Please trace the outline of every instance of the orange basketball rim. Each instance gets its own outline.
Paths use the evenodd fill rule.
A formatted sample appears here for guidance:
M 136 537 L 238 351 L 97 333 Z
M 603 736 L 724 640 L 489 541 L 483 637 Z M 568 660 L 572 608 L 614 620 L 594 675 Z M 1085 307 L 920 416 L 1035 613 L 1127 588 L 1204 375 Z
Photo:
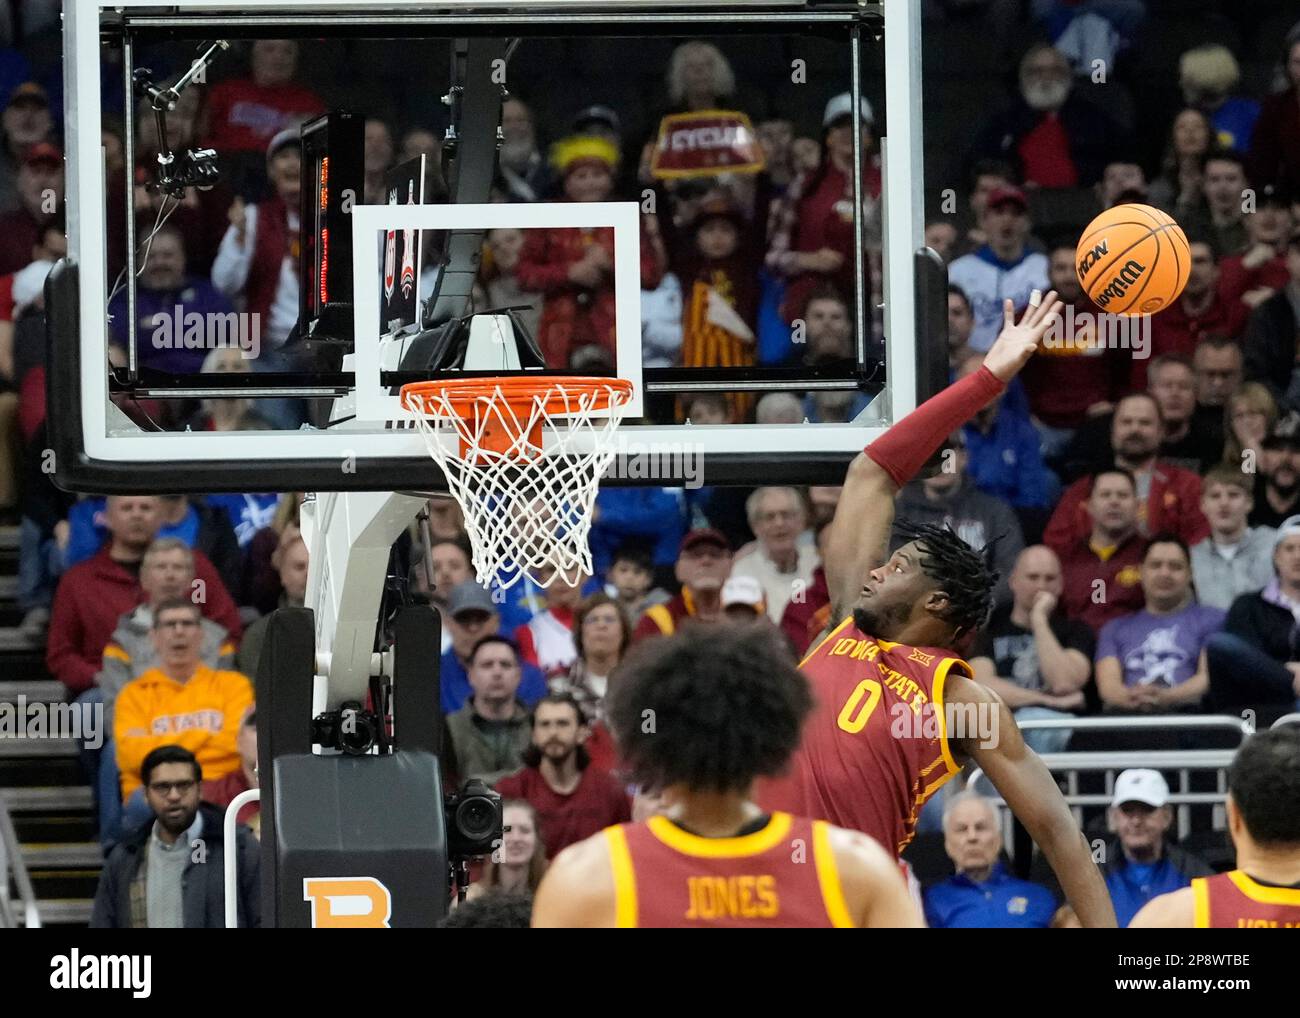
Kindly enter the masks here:
M 457 424 L 461 459 L 479 458 L 485 453 L 506 457 L 529 458 L 542 455 L 541 428 L 547 423 L 577 415 L 587 418 L 610 414 L 629 403 L 633 389 L 631 381 L 619 378 L 580 376 L 493 376 L 487 377 L 439 379 L 406 384 L 401 389 L 401 406 L 428 420 L 448 420 Z

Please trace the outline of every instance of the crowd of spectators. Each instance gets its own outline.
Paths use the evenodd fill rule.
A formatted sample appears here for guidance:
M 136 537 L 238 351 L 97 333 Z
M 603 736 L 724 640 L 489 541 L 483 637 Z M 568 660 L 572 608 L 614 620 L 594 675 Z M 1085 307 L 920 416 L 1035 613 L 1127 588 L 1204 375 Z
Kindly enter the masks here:
M 1074 313 L 1099 314 L 1074 277 L 1074 240 L 1091 214 L 1120 202 L 1146 201 L 1176 216 L 1192 245 L 1191 277 L 1181 299 L 1156 318 L 1140 355 L 1081 334 L 1042 350 L 1019 382 L 952 436 L 944 467 L 900 494 L 899 520 L 943 522 L 994 557 L 1002 577 L 993 620 L 967 652 L 977 675 L 1026 720 L 1090 715 L 1296 709 L 1300 681 L 1300 369 L 1300 25 L 1278 39 L 1279 85 L 1273 94 L 1241 95 L 1235 54 L 1222 43 L 1193 46 L 1179 61 L 1185 108 L 1171 111 L 1161 161 L 1149 165 L 1083 88 L 1093 49 L 1141 50 L 1144 3 L 1033 2 L 1014 101 L 976 133 L 956 208 L 936 209 L 925 235 L 947 264 L 952 377 L 974 370 L 999 328 L 1004 297 L 1023 308 L 1033 290 L 1056 288 Z M 252 691 L 268 612 L 303 603 L 309 556 L 296 522 L 300 495 L 122 496 L 77 501 L 54 488 L 41 464 L 45 433 L 42 279 L 63 251 L 63 164 L 49 74 L 9 48 L 0 100 L 0 513 L 21 524 L 21 598 L 27 632 L 45 642 L 49 672 L 80 700 L 105 703 L 113 742 L 86 757 L 110 860 L 95 915 L 105 925 L 203 923 L 200 890 L 155 895 L 154 873 L 181 873 L 168 848 L 256 779 Z M 413 594 L 426 593 L 443 618 L 441 681 L 451 775 L 497 783 L 512 831 L 476 893 L 530 891 L 561 847 L 652 807 L 622 787 L 601 704 L 630 643 L 731 618 L 780 629 L 801 656 L 827 622 L 829 600 L 818 548 L 839 489 L 758 487 L 744 490 L 606 489 L 598 494 L 591 540 L 597 575 L 492 591 L 474 580 L 466 536 L 453 506 L 434 504 L 432 547 L 412 531 L 396 558 Z M 504 107 L 496 201 L 599 201 L 655 193 L 654 212 L 643 215 L 640 256 L 645 364 L 696 367 L 839 365 L 853 357 L 854 266 L 862 266 L 869 308 L 880 304 L 881 172 L 874 106 L 862 99 L 863 251 L 854 251 L 852 101 L 828 88 L 819 124 L 758 118 L 764 172 L 672 182 L 654 177 L 652 141 L 642 146 L 598 92 L 548 146 L 523 88 Z M 298 314 L 298 123 L 326 106 L 298 77 L 299 44 L 265 39 L 249 46 L 249 72 L 189 93 L 169 119 L 170 145 L 213 144 L 230 170 L 217 188 L 187 192 L 160 229 L 151 117 L 140 117 L 134 207 L 149 241 L 134 325 L 141 366 L 169 373 L 292 369 L 300 355 L 282 346 Z M 521 304 L 550 366 L 613 371 L 612 237 L 605 231 L 490 231 L 478 295 L 483 306 Z M 1021 925 L 1053 924 L 1051 897 L 1021 886 L 998 863 L 997 818 L 985 799 L 960 795 L 947 803 L 943 827 L 957 876 L 926 897 L 933 925 L 990 921 L 990 900 Z M 1112 883 L 1170 889 L 1168 866 L 1195 875 L 1166 841 L 1168 792 L 1140 773 L 1115 794 Z M 651 411 L 698 424 L 851 419 L 865 403 L 777 392 L 761 399 L 708 393 Z M 763 82 L 739 82 L 722 47 L 696 40 L 678 47 L 667 71 L 668 113 L 739 109 L 735 97 Z M 235 310 L 259 314 L 264 354 L 249 362 L 145 342 L 170 314 Z M 173 428 L 296 427 L 310 411 L 292 400 L 227 400 L 122 407 Z M 365 129 L 366 200 L 381 200 L 385 170 L 413 154 L 440 155 L 430 124 L 371 118 Z M 1075 219 L 1040 232 L 1034 215 L 1057 195 L 1085 196 Z M 109 302 L 113 362 L 124 364 L 131 331 L 121 293 Z M 122 138 L 105 129 L 110 203 L 122 204 Z M 1041 752 L 1065 749 L 1069 730 L 1032 733 Z M 133 894 L 144 857 L 150 881 L 146 902 Z M 122 215 L 109 208 L 109 235 L 125 236 Z M 159 817 L 153 842 L 133 823 Z M 1089 36 L 1082 17 L 1109 27 Z M 110 243 L 110 279 L 122 264 Z

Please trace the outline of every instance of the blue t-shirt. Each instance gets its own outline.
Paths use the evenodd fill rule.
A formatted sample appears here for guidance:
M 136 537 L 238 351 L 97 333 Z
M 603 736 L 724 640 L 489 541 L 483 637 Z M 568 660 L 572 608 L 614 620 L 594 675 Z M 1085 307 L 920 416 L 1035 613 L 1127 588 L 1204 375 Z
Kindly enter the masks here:
M 1260 106 L 1256 100 L 1239 97 L 1234 97 L 1226 100 L 1212 116 L 1212 123 L 1219 146 L 1228 151 L 1246 152 L 1249 148 L 1255 124 L 1259 116 Z
M 109 534 L 103 519 L 106 499 L 96 498 L 83 500 L 74 505 L 68 513 L 69 531 L 69 541 L 64 553 L 64 563 L 65 569 L 94 556 L 103 545 Z M 188 547 L 193 548 L 198 537 L 199 523 L 197 512 L 191 504 L 186 515 L 178 524 L 164 526 L 156 533 L 156 538 L 179 537 Z
M 1027 305 L 1033 290 L 1048 291 L 1048 260 L 1044 254 L 1025 248 L 1017 262 L 1002 262 L 987 244 L 977 251 L 955 259 L 949 267 L 949 282 L 961 286 L 971 303 L 976 323 L 968 344 L 975 350 L 988 351 L 1004 325 L 1003 302 L 1006 297 L 1012 299 L 1018 317 Z
M 444 715 L 450 715 L 463 707 L 473 692 L 466 672 L 452 649 L 442 653 L 439 679 L 441 704 Z M 544 674 L 535 666 L 527 662 L 521 662 L 522 677 L 517 693 L 517 698 L 530 707 L 549 692 Z
M 1128 862 L 1107 874 L 1105 880 L 1117 918 L 1117 923 L 1120 928 L 1126 927 L 1141 908 L 1155 897 L 1189 886 L 1191 881 L 1172 866 L 1167 858 L 1155 863 L 1145 864 Z
M 240 548 L 246 548 L 258 531 L 271 526 L 278 503 L 278 496 L 273 494 L 219 494 L 206 496 L 207 504 L 225 509 L 234 529 Z
M 619 547 L 631 538 L 641 541 L 651 546 L 655 566 L 667 565 L 676 561 L 680 543 L 685 533 L 685 515 L 682 501 L 674 489 L 647 486 L 643 487 L 602 488 L 595 499 L 599 517 L 591 526 L 589 541 L 596 576 L 603 579 Z M 649 457 L 635 465 L 640 469 L 651 469 L 654 465 Z M 640 450 L 630 450 L 634 461 Z
M 1048 475 L 1040 450 L 1040 438 L 1026 410 L 1017 410 L 1004 402 L 999 409 L 992 428 L 987 436 L 972 424 L 965 425 L 963 432 L 968 452 L 968 473 L 979 490 L 1003 500 L 1015 508 L 1045 508 L 1050 505 Z
M 1011 876 L 999 862 L 987 880 L 979 883 L 961 873 L 924 891 L 924 909 L 926 921 L 931 928 L 1048 928 L 1056 907 L 1054 896 L 1046 888 Z
M 1196 672 L 1201 652 L 1209 636 L 1223 628 L 1225 611 L 1193 603 L 1177 614 L 1156 616 L 1146 610 L 1108 622 L 1100 632 L 1096 654 L 1097 662 L 1112 656 L 1119 660 L 1125 686 L 1132 686 L 1158 683 L 1172 688 L 1190 679 Z
M 544 590 L 525 575 L 521 577 L 508 588 L 502 588 L 495 579 L 490 582 L 487 588 L 500 616 L 499 632 L 511 637 L 520 626 L 526 625 L 537 615 L 547 610 Z M 581 589 L 583 598 L 604 588 L 597 578 L 589 578 Z

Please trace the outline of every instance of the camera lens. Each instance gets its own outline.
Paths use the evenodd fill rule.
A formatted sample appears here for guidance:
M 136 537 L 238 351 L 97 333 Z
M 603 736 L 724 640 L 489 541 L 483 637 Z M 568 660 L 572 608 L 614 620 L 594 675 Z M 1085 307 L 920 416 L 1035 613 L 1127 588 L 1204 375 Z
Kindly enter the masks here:
M 375 731 L 364 711 L 356 708 L 344 708 L 342 712 L 342 720 L 339 731 L 339 745 L 343 752 L 354 755 L 365 755 L 375 742 Z
M 462 801 L 457 808 L 455 818 L 457 830 L 465 839 L 476 841 L 489 837 L 495 830 L 498 814 L 494 801 L 485 797 L 471 796 Z

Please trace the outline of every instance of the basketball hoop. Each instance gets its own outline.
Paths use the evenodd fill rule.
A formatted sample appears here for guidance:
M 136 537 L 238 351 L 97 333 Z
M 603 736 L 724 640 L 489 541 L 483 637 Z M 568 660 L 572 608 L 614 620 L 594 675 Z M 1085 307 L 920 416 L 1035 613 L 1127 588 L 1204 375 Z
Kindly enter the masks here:
M 449 492 L 462 507 L 478 580 L 486 585 L 493 579 L 505 590 L 525 575 L 544 586 L 550 566 L 569 583 L 593 572 L 588 537 L 598 483 L 615 454 L 613 438 L 632 395 L 632 382 L 617 378 L 559 376 L 446 378 L 409 384 L 401 388 L 401 407 L 411 412 L 431 456 L 446 476 Z M 542 428 L 547 428 L 547 448 L 543 451 Z M 458 441 L 447 442 L 451 431 Z

